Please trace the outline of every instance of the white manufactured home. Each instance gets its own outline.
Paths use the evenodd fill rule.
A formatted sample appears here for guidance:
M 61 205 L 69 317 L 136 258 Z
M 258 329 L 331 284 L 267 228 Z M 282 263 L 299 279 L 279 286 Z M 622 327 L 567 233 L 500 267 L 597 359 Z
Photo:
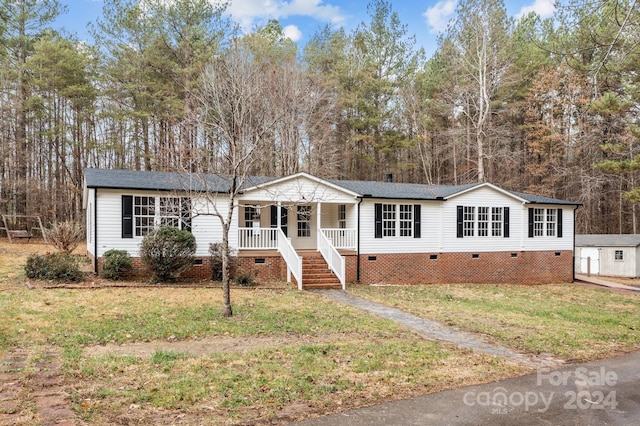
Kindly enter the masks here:
M 344 288 L 345 282 L 404 284 L 472 282 L 477 283 L 526 283 L 571 282 L 573 278 L 574 219 L 578 203 L 508 191 L 486 182 L 454 186 L 323 179 L 304 173 L 279 178 L 252 177 L 243 182 L 233 205 L 229 240 L 235 254 L 237 267 L 255 273 L 258 278 L 295 281 L 300 288 L 331 287 Z M 93 259 L 96 273 L 106 250 L 123 248 L 134 258 L 139 257 L 139 246 L 145 234 L 159 225 L 175 226 L 192 232 L 198 244 L 196 264 L 191 272 L 193 276 L 206 277 L 210 244 L 221 242 L 222 226 L 216 214 L 226 215 L 229 210 L 230 180 L 220 176 L 122 170 L 86 169 L 84 189 L 87 229 L 87 249 Z

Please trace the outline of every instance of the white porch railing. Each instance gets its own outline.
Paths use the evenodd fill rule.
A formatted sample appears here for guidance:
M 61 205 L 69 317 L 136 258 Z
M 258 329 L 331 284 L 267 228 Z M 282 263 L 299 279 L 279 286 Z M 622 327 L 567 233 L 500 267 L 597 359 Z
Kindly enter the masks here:
M 332 241 L 325 236 L 324 232 L 318 232 L 318 248 L 329 267 L 335 274 L 341 283 L 343 291 L 345 288 L 345 258 L 339 254 L 336 248 L 332 243 Z
M 326 237 L 328 239 L 332 241 L 332 245 L 336 248 L 341 249 L 356 249 L 356 229 L 322 228 L 321 231 Z
M 274 228 L 238 228 L 238 249 L 243 250 L 278 249 L 278 229 Z
M 279 228 L 273 230 L 277 232 L 277 249 L 283 257 L 287 265 L 287 280 L 291 282 L 290 274 L 293 274 L 298 284 L 298 289 L 302 291 L 302 257 L 299 256 L 293 247 L 290 240 L 286 237 L 281 229 Z

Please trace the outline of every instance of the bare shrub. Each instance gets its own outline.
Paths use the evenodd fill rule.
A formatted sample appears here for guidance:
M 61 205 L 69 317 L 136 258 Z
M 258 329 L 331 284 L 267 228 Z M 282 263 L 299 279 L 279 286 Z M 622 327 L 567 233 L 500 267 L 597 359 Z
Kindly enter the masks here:
M 69 221 L 56 223 L 49 229 L 44 231 L 46 237 L 49 243 L 59 250 L 66 253 L 71 253 L 84 239 L 85 234 L 83 228 L 80 223 Z

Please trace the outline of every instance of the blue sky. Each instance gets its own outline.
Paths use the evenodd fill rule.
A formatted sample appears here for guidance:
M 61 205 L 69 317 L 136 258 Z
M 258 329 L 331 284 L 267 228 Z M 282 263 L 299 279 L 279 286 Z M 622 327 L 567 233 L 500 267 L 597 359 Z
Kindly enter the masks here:
M 285 30 L 287 36 L 302 45 L 320 28 L 327 24 L 337 27 L 342 27 L 349 33 L 361 23 L 370 21 L 367 12 L 368 0 L 230 0 L 229 14 L 247 32 L 256 26 L 262 25 L 269 19 L 278 19 Z M 418 45 L 424 47 L 429 55 L 435 50 L 437 36 L 440 31 L 444 30 L 449 19 L 453 17 L 457 0 L 391 0 L 393 9 L 407 26 L 409 35 L 415 35 Z M 86 26 L 88 22 L 95 21 L 102 13 L 103 0 L 59 0 L 68 7 L 68 12 L 59 18 L 54 25 L 76 35 L 81 39 L 90 39 Z M 553 4 L 554 0 L 506 0 L 507 11 L 511 16 L 518 17 L 533 10 L 543 17 L 550 17 L 554 9 Z

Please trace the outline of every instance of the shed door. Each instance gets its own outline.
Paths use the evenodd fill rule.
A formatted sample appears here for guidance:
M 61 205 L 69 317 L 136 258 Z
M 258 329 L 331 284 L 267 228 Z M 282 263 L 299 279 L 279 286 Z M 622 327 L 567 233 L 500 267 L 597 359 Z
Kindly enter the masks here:
M 588 265 L 589 260 L 590 262 L 590 274 L 599 274 L 599 258 L 600 250 L 596 248 L 582 248 L 581 251 L 580 273 L 585 274 L 589 273 Z

